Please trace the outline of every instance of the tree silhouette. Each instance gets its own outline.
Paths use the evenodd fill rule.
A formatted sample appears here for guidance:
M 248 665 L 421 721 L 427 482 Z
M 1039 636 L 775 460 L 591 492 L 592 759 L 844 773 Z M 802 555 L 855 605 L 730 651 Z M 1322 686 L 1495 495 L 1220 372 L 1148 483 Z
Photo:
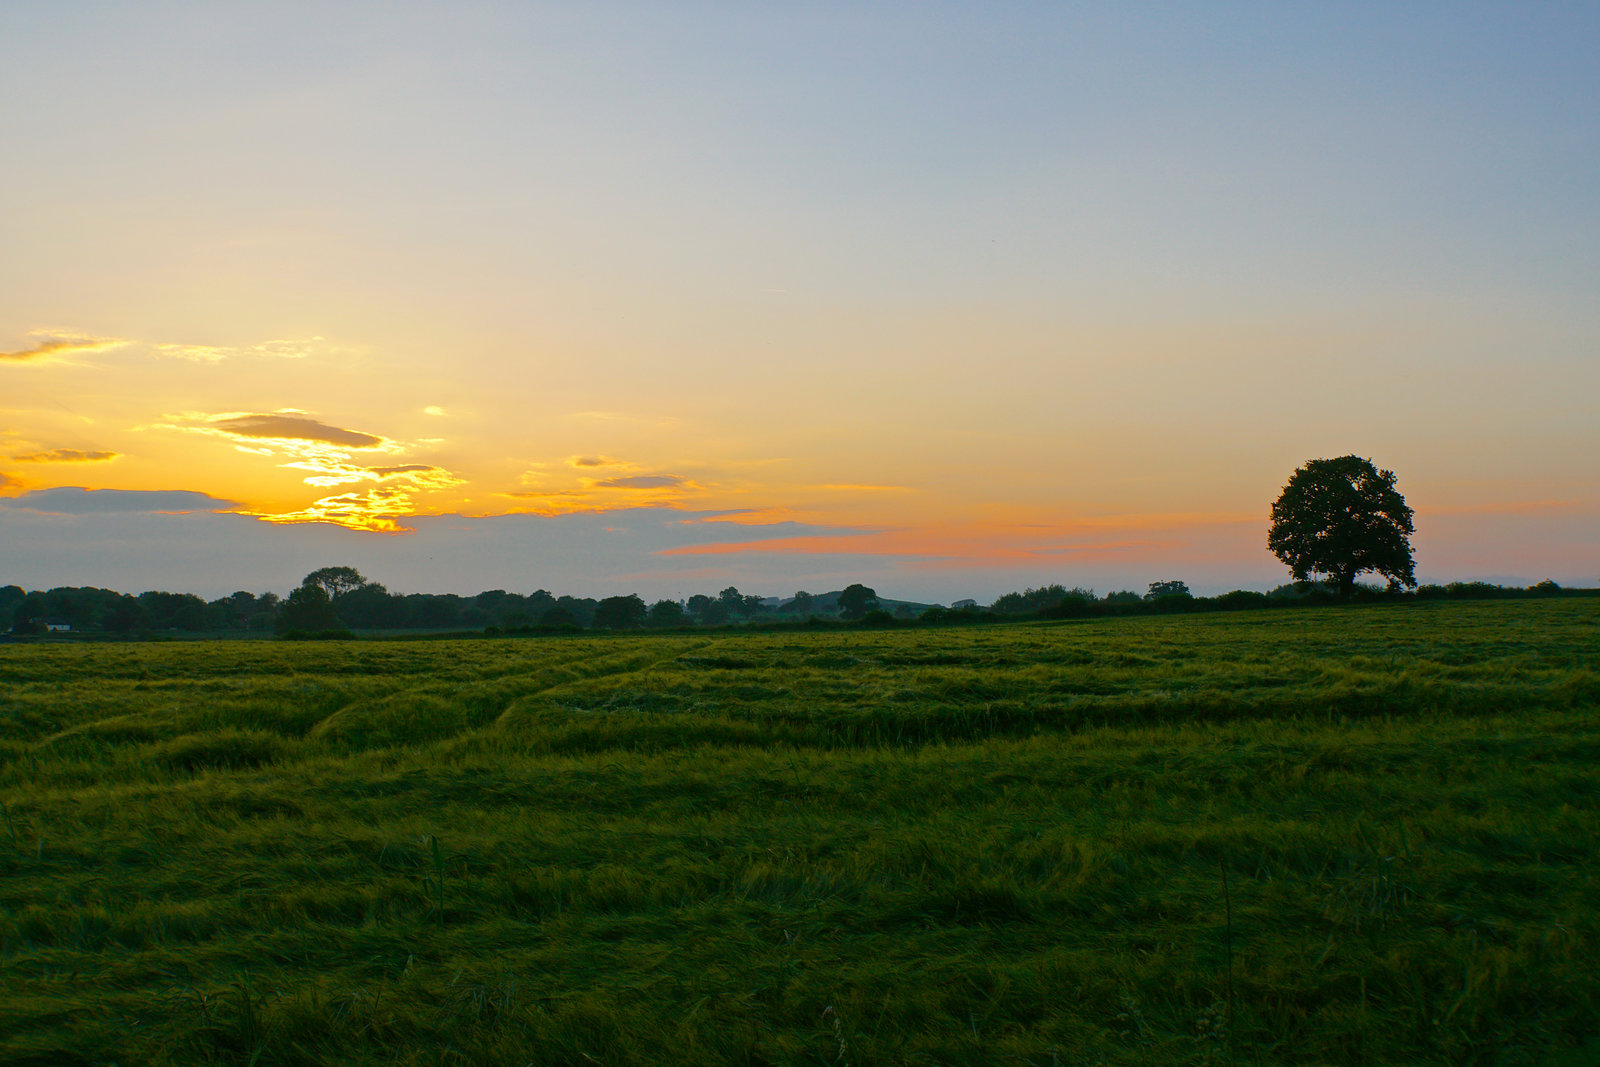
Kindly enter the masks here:
M 656 602 L 650 607 L 648 622 L 653 627 L 664 628 L 677 627 L 685 624 L 687 618 L 682 604 L 677 601 L 664 599 Z
M 847 587 L 839 594 L 838 605 L 842 616 L 847 619 L 859 619 L 865 616 L 867 612 L 878 607 L 878 601 L 875 590 L 858 583 Z
M 343 624 L 334 611 L 328 595 L 322 586 L 317 584 L 305 584 L 290 593 L 279 610 L 275 626 L 280 632 L 299 631 L 320 631 L 342 629 Z
M 1412 511 L 1396 488 L 1394 472 L 1376 469 L 1370 460 L 1351 455 L 1330 459 L 1313 459 L 1294 472 L 1273 507 L 1267 547 L 1288 566 L 1294 578 L 1304 581 L 1319 573 L 1335 581 L 1340 597 L 1349 598 L 1357 574 L 1374 570 L 1400 585 L 1415 586 L 1414 564 L 1409 537 L 1414 531 Z
M 634 593 L 629 595 L 609 597 L 600 601 L 595 611 L 593 622 L 594 627 L 613 630 L 636 629 L 641 625 L 646 617 L 647 609 L 642 599 Z
M 366 579 L 353 567 L 338 566 L 321 568 L 307 575 L 302 582 L 302 586 L 317 586 L 325 592 L 330 600 L 359 588 L 366 584 Z

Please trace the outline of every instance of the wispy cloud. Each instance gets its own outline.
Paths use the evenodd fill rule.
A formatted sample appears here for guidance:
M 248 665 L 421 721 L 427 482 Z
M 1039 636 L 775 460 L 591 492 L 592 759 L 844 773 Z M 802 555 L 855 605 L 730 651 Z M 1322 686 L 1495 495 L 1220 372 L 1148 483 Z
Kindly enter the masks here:
M 66 463 L 107 462 L 119 458 L 121 454 L 114 451 L 85 451 L 73 449 L 57 449 L 50 451 L 14 456 L 13 460 L 17 462 L 42 463 Z
M 192 360 L 196 363 L 215 363 L 240 357 L 264 357 L 282 360 L 303 360 L 324 347 L 322 338 L 306 338 L 293 341 L 263 341 L 259 344 L 182 344 L 178 342 L 159 342 L 153 346 L 158 355 L 179 360 Z
M 197 362 L 212 362 L 240 358 L 301 359 L 317 354 L 333 354 L 357 350 L 329 345 L 322 336 L 294 339 L 274 339 L 252 344 L 224 345 L 156 341 L 98 336 L 71 330 L 41 329 L 30 331 L 27 336 L 38 339 L 31 347 L 0 353 L 0 361 L 26 362 L 68 358 L 80 354 L 90 354 L 123 348 L 138 348 L 158 358 L 179 359 Z
M 158 343 L 152 346 L 158 354 L 164 357 L 184 359 L 199 362 L 216 362 L 227 359 L 248 356 L 291 359 L 303 359 L 325 347 L 321 335 L 310 338 L 273 340 L 251 345 L 231 346 L 179 343 Z
M 427 464 L 406 464 L 397 466 L 366 468 L 370 473 L 379 478 L 390 477 L 403 474 L 418 473 L 428 471 L 437 471 L 441 469 Z
M 0 492 L 8 491 L 16 488 L 20 488 L 22 484 L 19 480 L 0 471 Z
M 569 465 L 575 468 L 592 468 L 622 466 L 627 466 L 623 462 L 603 455 L 581 455 L 568 458 Z
M 42 361 L 79 354 L 89 354 L 107 351 L 134 343 L 125 339 L 87 335 L 61 331 L 37 330 L 29 332 L 28 336 L 40 338 L 32 347 L 17 350 L 0 352 L 0 361 L 21 362 Z
M 675 475 L 641 475 L 609 478 L 595 483 L 596 488 L 650 489 L 677 488 L 687 485 L 685 479 Z

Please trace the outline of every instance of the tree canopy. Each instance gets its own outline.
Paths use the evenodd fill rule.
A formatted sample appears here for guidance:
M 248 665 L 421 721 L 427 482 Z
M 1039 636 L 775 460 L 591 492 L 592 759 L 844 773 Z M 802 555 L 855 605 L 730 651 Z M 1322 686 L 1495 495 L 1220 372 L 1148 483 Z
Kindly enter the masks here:
M 315 586 L 321 588 L 331 600 L 360 588 L 366 583 L 366 579 L 354 568 L 346 566 L 330 566 L 313 571 L 303 579 L 302 586 Z
M 838 596 L 838 605 L 842 616 L 847 619 L 860 619 L 870 611 L 878 607 L 878 599 L 875 590 L 858 583 L 847 586 Z
M 642 625 L 647 615 L 647 608 L 643 600 L 635 594 L 603 598 L 597 606 L 593 618 L 594 625 L 599 628 L 616 630 L 635 629 Z
M 1294 578 L 1304 581 L 1321 574 L 1334 582 L 1341 597 L 1350 596 L 1357 575 L 1372 570 L 1403 586 L 1416 586 L 1410 536 L 1414 531 L 1412 510 L 1395 487 L 1395 473 L 1377 469 L 1370 460 L 1349 454 L 1335 459 L 1313 459 L 1294 472 L 1273 507 L 1267 547 L 1288 566 Z

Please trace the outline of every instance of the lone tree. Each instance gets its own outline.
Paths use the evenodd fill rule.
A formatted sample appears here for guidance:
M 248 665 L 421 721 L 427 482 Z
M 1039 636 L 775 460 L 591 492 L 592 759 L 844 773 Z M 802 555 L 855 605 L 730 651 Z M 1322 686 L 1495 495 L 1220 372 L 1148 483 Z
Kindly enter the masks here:
M 1412 511 L 1395 487 L 1394 472 L 1376 469 L 1370 460 L 1350 455 L 1331 459 L 1313 459 L 1294 472 L 1273 507 L 1268 546 L 1289 568 L 1294 578 L 1303 581 L 1318 573 L 1335 581 L 1340 597 L 1349 598 L 1357 575 L 1370 570 L 1388 577 L 1394 585 L 1415 586 L 1414 563 L 1409 538 L 1414 531 Z

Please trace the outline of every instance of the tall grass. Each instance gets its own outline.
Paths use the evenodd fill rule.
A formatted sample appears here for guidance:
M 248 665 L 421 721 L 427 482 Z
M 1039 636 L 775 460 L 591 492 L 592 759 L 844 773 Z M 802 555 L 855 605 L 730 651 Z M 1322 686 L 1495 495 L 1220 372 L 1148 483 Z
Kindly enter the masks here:
M 1592 871 L 1600 848 L 1600 621 L 1587 600 L 1100 620 L 988 629 L 661 636 L 416 644 L 247 644 L 0 647 L 0 1062 L 37 1063 L 1247 1063 L 1588 1063 L 1600 1058 L 1600 984 L 1592 977 L 1600 899 Z

